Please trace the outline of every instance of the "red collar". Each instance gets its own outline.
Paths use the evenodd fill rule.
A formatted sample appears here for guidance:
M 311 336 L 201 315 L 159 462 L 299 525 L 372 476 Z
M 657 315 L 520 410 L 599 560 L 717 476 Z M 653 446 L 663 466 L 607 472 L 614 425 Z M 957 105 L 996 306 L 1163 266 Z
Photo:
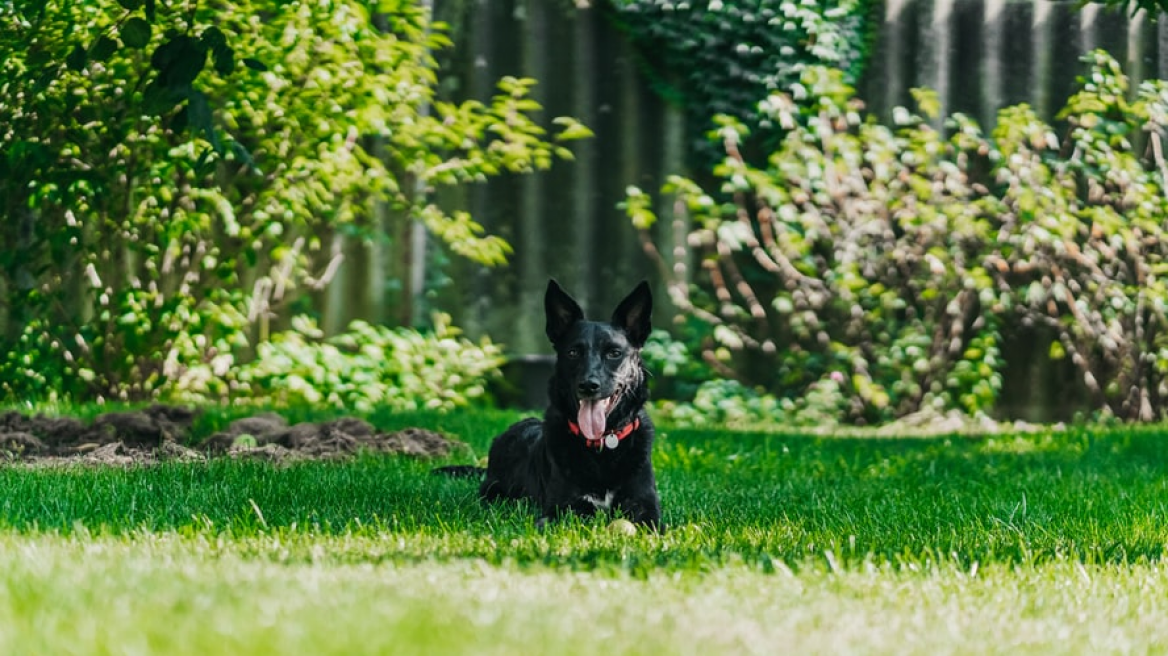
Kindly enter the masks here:
M 618 430 L 610 431 L 595 439 L 585 439 L 586 446 L 590 448 L 596 448 L 601 451 L 606 447 L 610 449 L 615 449 L 619 443 L 640 427 L 640 421 L 638 416 L 631 422 Z M 570 431 L 577 436 L 581 435 L 579 426 L 574 422 L 569 420 L 568 424 Z

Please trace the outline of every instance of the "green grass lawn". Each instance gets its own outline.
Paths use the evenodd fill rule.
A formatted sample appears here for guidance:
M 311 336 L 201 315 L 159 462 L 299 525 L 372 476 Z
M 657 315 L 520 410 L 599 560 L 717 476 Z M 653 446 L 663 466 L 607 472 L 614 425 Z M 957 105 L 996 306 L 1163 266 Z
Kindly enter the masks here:
M 513 505 L 482 507 L 473 482 L 430 476 L 431 463 L 386 457 L 283 466 L 227 461 L 133 469 L 0 468 L 0 653 L 820 653 L 1155 652 L 1168 648 L 1168 578 L 1162 563 L 1168 539 L 1168 431 L 1162 428 L 1104 429 L 975 438 L 824 437 L 663 429 L 655 455 L 668 531 L 628 536 L 609 530 L 605 521 L 569 521 L 535 532 L 530 509 Z M 421 425 L 442 429 L 485 453 L 490 436 L 516 417 L 506 413 L 374 417 L 381 428 Z M 213 415 L 204 420 L 208 432 L 228 418 Z

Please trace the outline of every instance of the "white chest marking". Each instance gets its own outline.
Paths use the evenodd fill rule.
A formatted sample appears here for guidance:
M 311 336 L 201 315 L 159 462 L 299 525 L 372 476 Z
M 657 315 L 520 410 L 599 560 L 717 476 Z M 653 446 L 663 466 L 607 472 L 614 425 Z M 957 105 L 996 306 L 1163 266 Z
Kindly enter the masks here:
M 584 500 L 592 504 L 595 508 L 600 509 L 607 510 L 611 508 L 615 496 L 613 491 L 606 491 L 603 498 L 598 497 L 590 494 L 586 494 L 582 496 Z

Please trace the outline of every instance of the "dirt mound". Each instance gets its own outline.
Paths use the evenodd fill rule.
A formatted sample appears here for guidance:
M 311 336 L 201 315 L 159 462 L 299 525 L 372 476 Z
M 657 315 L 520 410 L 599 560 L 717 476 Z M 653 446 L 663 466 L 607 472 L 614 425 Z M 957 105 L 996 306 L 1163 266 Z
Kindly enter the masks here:
M 370 424 L 361 419 L 346 417 L 322 423 L 304 423 L 290 425 L 281 417 L 271 413 L 239 420 L 231 424 L 227 430 L 213 435 L 200 445 L 211 454 L 279 460 L 304 458 L 329 459 L 348 457 L 362 451 L 401 454 L 419 457 L 443 457 L 466 445 L 434 432 L 419 428 L 409 428 L 393 433 L 380 433 Z
M 77 419 L 39 416 L 30 417 L 15 411 L 0 414 L 0 448 L 7 457 L 19 459 L 42 456 L 60 457 L 81 456 L 92 453 L 112 444 L 120 444 L 129 449 L 141 450 L 157 449 L 166 443 L 179 443 L 187 438 L 197 412 L 189 409 L 159 405 L 155 405 L 140 411 L 107 413 L 86 424 Z
M 77 419 L 26 415 L 13 411 L 0 414 L 0 460 L 46 464 L 69 463 L 128 465 L 173 461 L 200 461 L 210 457 L 252 458 L 279 462 L 308 459 L 333 459 L 350 457 L 360 452 L 394 453 L 417 457 L 442 457 L 466 445 L 421 427 L 390 433 L 379 432 L 370 424 L 358 418 L 346 417 L 322 423 L 302 423 L 291 425 L 281 415 L 266 413 L 236 420 L 228 428 L 191 447 L 191 428 L 198 411 L 182 407 L 155 405 L 138 411 L 105 413 L 88 424 Z

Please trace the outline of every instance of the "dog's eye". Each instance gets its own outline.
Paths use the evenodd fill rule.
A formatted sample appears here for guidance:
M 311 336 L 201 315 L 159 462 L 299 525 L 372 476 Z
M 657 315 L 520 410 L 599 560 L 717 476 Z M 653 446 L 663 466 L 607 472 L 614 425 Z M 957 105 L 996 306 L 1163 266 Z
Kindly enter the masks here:
M 623 351 L 618 348 L 610 348 L 606 353 L 606 357 L 610 359 L 620 359 L 623 355 Z
M 566 355 L 568 358 L 575 359 L 580 356 L 580 349 L 575 347 L 567 349 Z

